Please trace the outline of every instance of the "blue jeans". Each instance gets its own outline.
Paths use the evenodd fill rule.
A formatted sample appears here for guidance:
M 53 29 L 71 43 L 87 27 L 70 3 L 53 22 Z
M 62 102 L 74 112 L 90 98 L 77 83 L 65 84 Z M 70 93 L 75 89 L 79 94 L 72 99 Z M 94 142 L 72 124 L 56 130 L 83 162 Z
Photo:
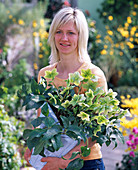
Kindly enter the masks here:
M 82 169 L 80 170 L 105 170 L 104 165 L 102 157 L 101 159 L 90 160 L 84 161 L 84 165 Z

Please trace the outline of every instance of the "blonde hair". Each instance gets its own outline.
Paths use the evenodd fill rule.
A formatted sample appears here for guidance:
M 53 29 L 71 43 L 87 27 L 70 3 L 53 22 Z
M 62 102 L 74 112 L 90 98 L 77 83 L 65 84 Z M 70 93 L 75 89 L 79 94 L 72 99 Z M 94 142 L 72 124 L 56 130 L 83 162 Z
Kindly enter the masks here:
M 81 62 L 91 62 L 90 58 L 87 51 L 87 47 L 88 39 L 89 35 L 88 26 L 86 19 L 82 11 L 78 9 L 75 9 L 70 7 L 66 7 L 62 9 L 61 9 L 55 16 L 50 27 L 49 33 L 49 37 L 48 41 L 51 47 L 51 54 L 49 58 L 50 58 L 50 64 L 52 64 L 56 62 L 60 61 L 60 57 L 59 56 L 58 51 L 55 44 L 55 38 L 54 38 L 56 31 L 60 26 L 65 24 L 69 22 L 69 21 L 73 21 L 75 23 L 76 27 L 77 30 L 79 34 L 78 45 L 78 52 L 79 56 L 78 60 Z

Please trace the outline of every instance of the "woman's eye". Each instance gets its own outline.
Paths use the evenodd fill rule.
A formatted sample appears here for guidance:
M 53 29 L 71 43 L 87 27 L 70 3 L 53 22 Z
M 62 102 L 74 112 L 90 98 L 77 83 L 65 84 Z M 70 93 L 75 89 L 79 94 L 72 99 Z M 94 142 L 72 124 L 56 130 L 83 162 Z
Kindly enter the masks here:
M 69 32 L 70 35 L 74 34 L 74 32 Z
M 62 31 L 57 31 L 56 34 L 60 34 L 61 32 Z

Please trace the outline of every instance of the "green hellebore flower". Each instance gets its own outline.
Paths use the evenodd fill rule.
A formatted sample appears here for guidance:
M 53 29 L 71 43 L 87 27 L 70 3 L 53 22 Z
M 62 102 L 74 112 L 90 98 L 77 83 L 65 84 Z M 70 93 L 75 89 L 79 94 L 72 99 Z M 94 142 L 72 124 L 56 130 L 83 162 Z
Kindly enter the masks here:
M 45 75 L 44 78 L 52 79 L 53 80 L 54 79 L 57 74 L 58 76 L 58 73 L 55 67 L 52 71 L 49 70 L 45 71 Z
M 87 69 L 87 70 L 82 69 L 81 72 L 81 76 L 85 78 L 86 79 L 90 79 L 94 76 L 93 75 L 91 71 L 91 69 Z
M 86 113 L 82 111 L 81 110 L 80 114 L 77 114 L 78 117 L 81 117 L 82 120 L 90 121 L 89 115 Z
M 85 93 L 87 98 L 88 99 L 93 100 L 94 96 L 93 92 L 90 88 L 89 91 Z
M 80 82 L 84 79 L 83 78 L 80 74 L 79 72 L 74 72 L 76 73 L 70 73 L 69 76 L 69 80 L 70 84 L 76 84 L 74 85 L 79 86 Z
M 114 102 L 114 104 L 118 106 L 120 102 L 119 100 L 115 99 Z
M 74 106 L 79 103 L 82 102 L 86 101 L 85 100 L 85 98 L 84 94 L 79 94 L 81 95 L 74 94 L 74 95 L 71 101 L 70 100 L 70 104 L 72 104 Z
M 101 116 L 97 116 L 97 123 L 100 124 L 107 124 L 109 122 L 102 114 Z
M 67 108 L 70 104 L 70 103 L 67 99 L 65 102 L 61 104 L 63 107 Z
M 83 84 L 82 85 L 83 88 L 88 90 L 91 89 L 94 91 L 96 88 L 98 83 L 97 82 L 93 82 L 93 81 L 89 79 L 87 83 Z
M 108 95 L 112 97 L 113 98 L 114 98 L 118 95 L 117 94 L 115 91 L 114 93 L 112 89 L 109 89 L 108 91 Z

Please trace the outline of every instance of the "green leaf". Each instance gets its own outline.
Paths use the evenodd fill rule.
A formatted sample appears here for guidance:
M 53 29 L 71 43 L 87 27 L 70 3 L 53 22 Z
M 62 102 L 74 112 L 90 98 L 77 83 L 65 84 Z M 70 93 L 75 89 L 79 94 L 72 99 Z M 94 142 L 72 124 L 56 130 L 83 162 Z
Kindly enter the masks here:
M 110 99 L 110 104 L 118 106 L 120 102 L 120 101 L 116 99 L 112 99 L 111 101 Z
M 60 157 L 64 160 L 68 160 L 62 156 Z
M 101 126 L 99 124 L 98 126 L 94 128 L 94 133 L 93 131 L 95 137 L 97 134 L 97 132 L 101 131 Z
M 38 83 L 37 83 L 33 77 L 32 76 L 31 83 L 31 89 L 33 94 L 35 95 L 40 94 L 39 87 Z
M 42 152 L 44 145 L 45 147 L 45 142 L 47 141 L 41 140 L 40 140 L 38 145 L 36 145 L 34 150 L 33 155 L 39 155 L 37 154 L 41 153 L 41 150 Z
M 78 140 L 78 135 L 72 131 L 67 130 L 69 131 L 65 132 L 67 133 L 65 134 L 71 138 L 76 139 L 74 140 Z
M 26 94 L 27 96 L 28 92 L 28 88 L 27 84 L 23 84 L 22 87 L 22 93 Z
M 38 102 L 43 101 L 45 102 L 46 100 L 44 96 L 42 95 L 34 95 L 32 96 L 31 97 L 32 101 Z
M 84 160 L 80 158 L 78 158 L 70 162 L 65 170 L 79 170 L 83 167 L 84 163 Z
M 47 130 L 47 132 L 43 135 L 48 139 L 50 139 L 55 135 L 62 132 L 62 128 L 58 125 L 54 125 L 54 126 Z
M 85 144 L 87 137 L 86 139 L 85 132 L 81 131 L 80 134 L 80 136 L 84 142 Z
M 54 148 L 53 148 L 52 144 L 48 146 L 47 149 L 51 152 L 55 152 Z
M 41 83 L 39 86 L 39 91 L 41 95 L 44 93 L 45 89 L 43 85 Z
M 31 100 L 32 99 L 32 95 L 31 94 L 27 94 L 29 95 L 25 96 L 22 106 L 24 106 L 28 104 Z
M 30 134 L 33 130 L 31 129 L 25 129 L 23 133 L 23 138 L 26 139 L 28 138 Z
M 115 138 L 111 138 L 112 143 L 114 143 L 114 148 L 113 148 L 114 150 L 117 146 L 118 145 L 116 139 Z
M 107 141 L 107 137 L 104 135 L 99 135 L 101 136 L 97 137 L 96 141 L 98 141 L 96 142 L 100 144 L 100 146 L 103 146 L 101 145 Z
M 75 93 L 74 88 L 70 90 L 70 96 L 74 96 Z
M 58 151 L 60 147 L 63 147 L 63 144 L 61 140 L 61 135 L 59 134 L 52 137 L 54 138 L 51 138 L 51 143 L 54 149 L 54 151 Z
M 81 153 L 83 157 L 86 157 L 90 154 L 91 150 L 91 149 L 86 146 L 81 146 Z
M 30 133 L 29 139 L 31 140 L 35 137 L 39 137 L 46 132 L 46 129 L 42 129 L 39 128 L 35 129 Z
M 71 131 L 79 135 L 80 135 L 80 131 L 81 131 L 80 127 L 79 127 L 76 125 L 70 125 L 68 129 L 66 130 Z
M 65 92 L 66 93 L 69 91 L 70 87 L 65 87 L 67 88 L 63 88 L 63 89 L 60 93 L 62 96 Z
M 49 93 L 48 94 L 53 100 L 56 105 L 57 103 L 57 101 L 53 94 Z
M 117 137 L 120 142 L 124 144 L 125 143 L 123 134 L 121 132 L 119 129 L 115 128 L 114 132 L 115 130 L 115 134 L 117 134 Z
M 50 117 L 45 117 L 42 122 L 43 123 L 44 123 L 47 128 L 51 128 L 55 123 L 54 119 Z
M 44 102 L 45 101 L 36 102 L 31 100 L 26 106 L 26 110 L 29 110 L 35 108 L 36 110 L 42 106 Z
M 42 114 L 47 117 L 49 114 L 49 110 L 47 102 L 41 109 Z
M 111 135 L 112 131 L 111 126 L 108 126 L 106 130 L 106 135 L 109 136 Z
M 51 97 L 47 94 L 49 93 L 53 93 L 58 91 L 57 90 L 54 86 L 52 86 L 48 89 L 46 89 L 43 95 L 44 95 L 46 99 L 49 99 Z
M 41 117 L 39 117 L 35 119 L 30 123 L 32 124 L 34 128 L 38 127 L 42 122 L 42 120 L 45 118 Z
M 43 157 L 47 156 L 44 154 L 45 148 L 43 147 L 42 151 L 38 154 L 41 155 Z
M 58 149 L 57 144 L 55 138 L 53 138 L 55 137 L 51 138 L 51 142 L 54 149 L 56 152 L 59 148 Z
M 66 117 L 61 115 L 60 117 L 64 126 L 64 128 L 68 128 L 69 126 L 69 119 Z
M 29 138 L 27 141 L 27 145 L 31 152 L 32 148 L 33 148 L 37 145 L 38 145 L 41 138 L 38 138 L 36 137 L 31 140 Z
M 52 71 L 47 70 L 46 72 L 45 70 L 45 74 L 44 78 L 46 78 L 54 80 L 54 79 L 58 74 L 57 70 L 56 69 L 55 67 Z
M 59 149 L 59 148 L 64 146 L 61 139 L 61 134 L 57 134 L 59 135 L 55 135 L 54 137 L 57 144 L 57 148 Z
M 96 103 L 92 104 L 88 109 L 89 110 L 91 110 L 95 112 L 98 108 L 99 108 L 100 104 Z
M 69 160 L 73 159 L 79 154 L 81 153 L 78 151 L 74 152 L 73 151 L 71 158 L 70 156 Z
M 111 141 L 109 140 L 105 142 L 107 147 L 108 146 L 111 144 Z

